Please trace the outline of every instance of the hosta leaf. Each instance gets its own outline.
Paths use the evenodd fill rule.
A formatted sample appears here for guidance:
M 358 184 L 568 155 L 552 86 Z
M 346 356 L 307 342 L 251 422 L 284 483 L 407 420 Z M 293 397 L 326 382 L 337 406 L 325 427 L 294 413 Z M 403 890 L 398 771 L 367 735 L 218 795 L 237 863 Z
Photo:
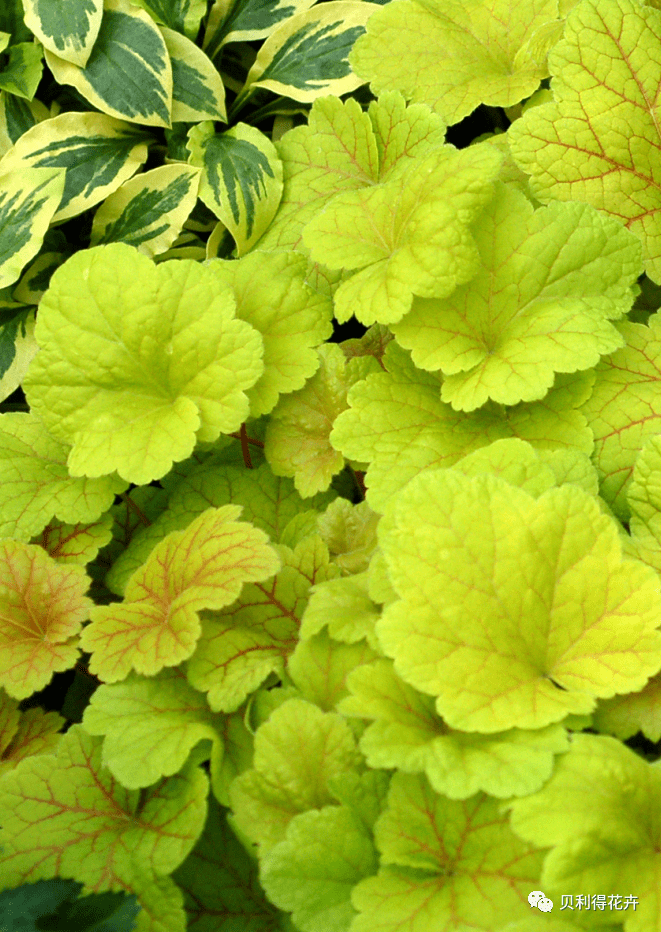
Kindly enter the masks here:
M 415 298 L 411 313 L 391 327 L 399 343 L 412 352 L 413 363 L 426 370 L 442 370 L 444 378 L 440 396 L 456 410 L 473 410 L 489 399 L 507 405 L 543 398 L 553 383 L 555 372 L 572 372 L 596 365 L 600 357 L 624 345 L 623 336 L 608 320 L 621 317 L 631 308 L 634 296 L 631 287 L 642 272 L 642 251 L 639 241 L 618 222 L 583 204 L 553 204 L 535 211 L 523 194 L 498 182 L 496 197 L 486 206 L 473 230 L 482 261 L 478 275 L 444 299 Z
M 531 108 L 508 129 L 511 151 L 518 165 L 531 176 L 529 189 L 542 204 L 554 200 L 586 202 L 618 218 L 642 241 L 647 275 L 661 284 L 661 196 L 658 152 L 661 145 L 659 99 L 661 79 L 661 10 L 634 0 L 582 0 L 568 16 L 564 36 L 549 55 L 554 102 Z
M 373 94 L 392 89 L 401 91 L 408 101 L 428 103 L 449 125 L 458 123 L 480 104 L 496 107 L 509 107 L 530 96 L 548 74 L 545 57 L 548 49 L 559 36 L 556 0 L 528 0 L 522 5 L 514 5 L 508 0 L 403 0 L 384 6 L 369 22 L 366 35 L 359 39 L 350 57 L 351 65 L 364 80 L 370 81 Z
M 97 204 L 134 174 L 147 157 L 146 136 L 144 132 L 103 114 L 67 112 L 51 119 L 43 120 L 26 131 L 0 161 L 0 172 L 17 172 L 24 178 L 30 168 L 64 169 L 64 190 L 53 218 L 57 222 L 73 217 Z
M 216 509 L 207 509 L 184 530 L 174 531 L 156 545 L 146 563 L 128 580 L 123 603 L 94 607 L 90 612 L 91 623 L 83 632 L 84 649 L 93 654 L 89 669 L 108 683 L 123 679 L 131 669 L 151 677 L 167 666 L 175 666 L 194 653 L 201 631 L 199 611 L 203 609 L 218 609 L 235 602 L 245 582 L 265 580 L 278 570 L 280 561 L 263 532 L 244 522 L 235 521 L 241 509 L 236 505 L 229 505 Z
M 238 429 L 249 413 L 245 389 L 253 385 L 263 372 L 261 336 L 250 326 L 234 317 L 235 303 L 230 287 L 214 278 L 212 271 L 191 260 L 171 260 L 157 266 L 131 246 L 117 243 L 77 252 L 55 272 L 40 305 L 35 334 L 41 349 L 31 364 L 23 386 L 30 405 L 57 439 L 72 445 L 67 464 L 72 475 L 102 476 L 117 471 L 121 477 L 140 486 L 166 474 L 175 462 L 191 455 L 196 441 L 209 442 Z
M 230 42 L 246 42 L 267 37 L 284 21 L 296 14 L 305 11 L 314 4 L 317 0 L 215 0 L 210 11 L 203 42 L 203 47 L 209 57 L 213 59 L 224 45 Z
M 166 251 L 173 243 L 181 231 L 197 200 L 200 173 L 198 169 L 180 163 L 159 167 L 131 178 L 108 197 L 95 213 L 90 240 L 90 246 L 120 241 L 136 247 L 142 253 L 151 258 Z
M 104 7 L 103 0 L 69 0 L 65 3 L 54 0 L 24 0 L 25 22 L 44 47 L 62 59 L 80 67 L 85 67 L 100 30 Z
M 105 0 L 100 31 L 84 68 L 63 60 L 46 48 L 45 53 L 46 61 L 58 84 L 71 84 L 94 107 L 111 116 L 144 125 L 170 127 L 173 83 L 170 60 L 165 42 L 158 28 L 149 15 L 135 6 L 128 0 Z
M 173 30 L 162 27 L 160 31 L 164 39 L 171 62 L 173 87 L 171 121 L 195 122 L 209 119 L 227 121 L 225 102 L 225 89 L 219 73 L 205 53 L 188 38 Z
M 0 163 L 0 289 L 17 281 L 26 263 L 39 251 L 49 225 L 56 214 L 65 189 L 65 173 L 56 168 L 32 168 L 21 171 L 14 169 L 4 158 Z
M 356 90 L 364 81 L 353 73 L 348 62 L 348 56 L 357 38 L 364 33 L 367 21 L 379 8 L 377 4 L 350 0 L 332 0 L 299 12 L 280 25 L 263 44 L 251 69 L 238 99 L 244 98 L 253 87 L 260 87 L 300 102 L 311 102 L 318 98 L 332 94 L 339 96 Z
M 277 211 L 283 189 L 282 164 L 272 142 L 256 128 L 240 123 L 221 133 L 215 133 L 213 122 L 204 122 L 191 129 L 189 137 L 190 164 L 202 169 L 199 197 L 223 223 L 235 239 L 238 256 L 242 255 L 254 245 L 268 227 Z

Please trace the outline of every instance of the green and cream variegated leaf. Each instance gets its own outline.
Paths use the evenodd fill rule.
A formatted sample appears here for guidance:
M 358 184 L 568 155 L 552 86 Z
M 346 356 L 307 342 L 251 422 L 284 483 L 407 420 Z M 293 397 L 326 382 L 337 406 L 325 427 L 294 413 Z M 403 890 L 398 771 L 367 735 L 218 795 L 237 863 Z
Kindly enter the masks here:
M 36 255 L 60 202 L 65 186 L 64 172 L 56 169 L 26 169 L 5 173 L 2 159 L 0 163 L 0 288 L 7 287 L 18 279 L 26 263 Z
M 225 102 L 225 89 L 219 73 L 205 53 L 188 38 L 169 28 L 161 27 L 161 31 L 171 62 L 173 84 L 171 118 L 173 122 L 197 122 L 209 119 L 227 121 Z
M 158 27 L 147 13 L 134 6 L 127 0 L 105 0 L 103 18 L 99 34 L 91 54 L 84 68 L 71 64 L 47 49 L 45 53 L 46 61 L 57 83 L 72 85 L 92 105 L 108 115 L 149 126 L 171 127 L 172 67 L 164 40 Z
M 213 123 L 205 121 L 189 131 L 190 164 L 203 169 L 199 196 L 206 205 L 227 227 L 235 240 L 238 256 L 243 255 L 254 245 L 268 227 L 277 211 L 283 192 L 283 168 L 274 145 L 266 136 L 254 127 L 241 123 L 222 133 L 215 133 Z
M 38 100 L 31 101 L 0 91 L 0 159 L 4 156 L 24 133 L 39 122 L 49 118 L 49 110 Z
M 353 73 L 347 58 L 355 42 L 365 31 L 366 24 L 372 14 L 380 8 L 377 4 L 347 0 L 331 0 L 296 15 L 284 23 L 269 37 L 260 50 L 247 78 L 238 100 L 245 99 L 254 87 L 261 87 L 300 102 L 310 103 L 318 98 L 331 94 L 340 96 L 356 89 L 365 82 Z
M 85 67 L 100 30 L 103 13 L 103 0 L 27 0 L 23 0 L 25 15 L 25 22 L 44 47 L 62 59 L 80 67 Z
M 18 141 L 0 161 L 0 173 L 9 171 L 21 174 L 32 168 L 57 168 L 66 170 L 64 193 L 52 221 L 57 222 L 77 215 L 102 201 L 137 171 L 147 158 L 146 134 L 125 123 L 103 114 L 67 112 L 34 126 L 20 137 Z
M 166 251 L 174 243 L 197 200 L 200 173 L 199 169 L 179 163 L 160 167 L 132 178 L 111 194 L 96 212 L 91 233 L 90 246 L 101 245 L 112 242 L 124 242 L 135 247 L 151 258 Z
M 222 47 L 229 42 L 245 42 L 268 37 L 282 23 L 294 15 L 307 10 L 314 4 L 316 0 L 216 0 L 211 9 L 202 46 L 210 58 L 214 58 Z
M 7 399 L 20 385 L 33 359 L 39 348 L 34 337 L 35 320 L 35 307 L 27 307 L 20 302 L 0 301 L 0 401 Z
M 0 90 L 6 91 L 27 100 L 32 100 L 35 94 L 43 73 L 42 52 L 41 47 L 33 43 L 21 43 L 11 46 L 8 51 L 9 59 L 7 63 L 0 73 Z
M 194 41 L 199 31 L 200 23 L 207 10 L 207 0 L 131 0 L 132 4 L 146 10 L 157 24 L 163 25 L 184 35 Z

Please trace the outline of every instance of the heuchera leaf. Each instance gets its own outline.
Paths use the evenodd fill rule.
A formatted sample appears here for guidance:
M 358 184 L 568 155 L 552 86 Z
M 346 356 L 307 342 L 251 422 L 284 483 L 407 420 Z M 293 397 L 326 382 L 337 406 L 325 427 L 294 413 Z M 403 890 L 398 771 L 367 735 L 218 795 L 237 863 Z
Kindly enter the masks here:
M 339 643 L 331 640 L 327 631 L 323 631 L 313 637 L 299 641 L 288 662 L 287 673 L 300 692 L 301 696 L 325 711 L 332 710 L 342 698 L 348 695 L 346 684 L 347 678 L 352 670 L 373 660 L 377 656 L 364 639 L 357 643 Z
M 642 241 L 647 275 L 661 284 L 661 198 L 658 167 L 660 138 L 658 90 L 661 79 L 661 11 L 636 0 L 582 0 L 568 16 L 563 39 L 553 48 L 549 56 L 554 102 L 530 110 L 508 130 L 511 151 L 519 166 L 531 176 L 530 187 L 534 196 L 544 204 L 554 199 L 586 202 L 620 219 Z
M 123 479 L 142 485 L 166 474 L 174 462 L 190 455 L 197 441 L 212 442 L 222 432 L 236 431 L 248 415 L 248 400 L 244 391 L 255 383 L 263 371 L 261 336 L 245 322 L 235 319 L 235 302 L 230 287 L 216 279 L 212 271 L 191 260 L 170 260 L 157 266 L 134 248 L 119 242 L 77 252 L 55 272 L 40 305 L 35 335 L 40 348 L 22 385 L 30 406 L 56 438 L 72 445 L 67 464 L 72 476 L 103 476 L 116 470 Z
M 0 690 L 0 776 L 12 770 L 25 758 L 42 754 L 55 754 L 62 735 L 58 733 L 65 723 L 65 719 L 55 711 L 44 712 L 42 708 L 31 708 L 21 712 L 18 708 L 18 701 L 11 699 L 4 691 Z
M 417 475 L 399 495 L 380 522 L 378 536 L 399 601 L 386 607 L 375 629 L 384 652 L 395 660 L 395 672 L 417 689 L 436 698 L 436 710 L 452 728 L 491 733 L 515 727 L 536 729 L 561 720 L 569 713 L 589 713 L 599 698 L 639 690 L 661 667 L 661 634 L 656 630 L 661 611 L 658 574 L 638 561 L 623 559 L 617 531 L 611 518 L 602 514 L 595 500 L 576 486 L 552 488 L 536 499 L 494 475 L 467 477 L 450 468 Z
M 600 356 L 623 346 L 623 336 L 608 320 L 623 316 L 634 303 L 631 286 L 642 272 L 641 243 L 617 221 L 582 203 L 556 204 L 535 211 L 521 192 L 498 182 L 494 199 L 485 207 L 473 229 L 482 262 L 478 275 L 444 299 L 415 298 L 410 314 L 390 327 L 401 345 L 411 350 L 414 365 L 427 370 L 442 370 L 444 377 L 440 396 L 456 410 L 473 410 L 489 399 L 508 405 L 542 398 L 554 382 L 554 372 L 572 372 L 596 365 Z

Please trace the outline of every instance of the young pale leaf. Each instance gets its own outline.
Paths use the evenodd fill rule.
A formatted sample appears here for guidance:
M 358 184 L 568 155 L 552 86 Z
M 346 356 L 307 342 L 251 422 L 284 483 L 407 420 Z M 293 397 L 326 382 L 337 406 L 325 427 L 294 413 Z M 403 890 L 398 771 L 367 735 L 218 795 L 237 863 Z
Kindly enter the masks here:
M 410 314 L 390 327 L 401 345 L 411 350 L 413 362 L 422 369 L 443 371 L 441 398 L 457 410 L 474 410 L 490 399 L 506 406 L 542 398 L 553 384 L 555 372 L 573 372 L 593 367 L 603 355 L 621 347 L 625 340 L 609 319 L 622 317 L 634 303 L 631 287 L 642 272 L 641 242 L 615 220 L 582 203 L 556 203 L 535 211 L 522 192 L 498 182 L 494 199 L 485 207 L 472 231 L 481 256 L 480 272 L 467 284 L 459 286 L 448 298 L 415 298 Z
M 47 230 L 60 205 L 65 187 L 65 173 L 58 168 L 30 168 L 19 170 L 11 164 L 11 160 L 3 159 L 0 163 L 0 289 L 17 281 L 27 262 L 35 256 L 41 246 Z
M 175 666 L 194 653 L 201 631 L 199 612 L 203 609 L 218 609 L 235 602 L 245 582 L 265 580 L 278 571 L 280 564 L 279 556 L 267 543 L 267 535 L 247 523 L 236 521 L 241 509 L 235 504 L 216 509 L 208 509 L 183 530 L 174 531 L 156 545 L 146 563 L 129 579 L 123 603 L 94 607 L 90 613 L 91 623 L 84 630 L 81 641 L 84 649 L 93 654 L 89 669 L 108 684 L 123 679 L 131 669 L 151 677 L 165 667 Z
M 235 303 L 230 287 L 215 278 L 212 271 L 191 260 L 173 260 L 156 265 L 132 247 L 118 243 L 77 252 L 55 272 L 40 305 L 35 334 L 40 348 L 22 385 L 31 406 L 56 438 L 72 445 L 67 464 L 72 475 L 102 476 L 116 471 L 126 480 L 141 485 L 167 474 L 173 463 L 191 455 L 196 441 L 211 442 L 238 429 L 249 413 L 245 390 L 256 382 L 263 370 L 261 337 L 254 329 L 234 316 Z
M 67 112 L 53 118 L 41 121 L 21 135 L 14 146 L 0 160 L 0 172 L 19 173 L 25 184 L 29 168 L 64 169 L 64 190 L 52 221 L 58 222 L 75 216 L 100 202 L 135 173 L 148 155 L 145 132 L 102 114 Z M 36 187 L 34 183 L 30 185 L 32 193 Z
M 564 34 L 549 56 L 554 102 L 529 109 L 520 120 L 516 120 L 508 131 L 511 151 L 519 166 L 532 177 L 529 185 L 534 196 L 544 204 L 555 199 L 586 202 L 617 217 L 642 241 L 647 275 L 661 284 L 661 195 L 658 170 L 661 139 L 658 104 L 661 75 L 661 10 L 634 0 L 582 0 L 568 16 Z
M 366 23 L 379 8 L 378 4 L 351 0 L 332 0 L 299 12 L 289 18 L 276 29 L 262 46 L 237 100 L 247 97 L 254 87 L 265 88 L 275 93 L 300 102 L 308 103 L 330 94 L 341 96 L 358 88 L 364 81 L 353 73 L 348 62 L 348 56 L 357 38 L 364 33 Z
M 45 53 L 46 61 L 57 83 L 73 85 L 92 106 L 109 115 L 129 122 L 152 126 L 170 127 L 173 83 L 172 69 L 165 42 L 157 26 L 147 13 L 139 9 L 128 0 L 104 0 L 103 16 L 99 33 L 85 66 L 81 67 L 66 61 L 47 49 Z
M 20 43 L 9 47 L 8 53 L 8 61 L 0 73 L 0 89 L 28 100 L 33 99 L 41 80 L 43 71 L 41 46 L 30 43 Z
M 483 475 L 468 477 L 450 468 L 418 474 L 397 497 L 380 522 L 378 536 L 399 601 L 386 607 L 375 629 L 384 652 L 395 660 L 395 670 L 407 683 L 435 698 L 438 712 L 452 728 L 489 733 L 515 728 L 536 729 L 562 720 L 568 713 L 591 713 L 597 698 L 639 690 L 661 667 L 661 634 L 656 630 L 661 611 L 658 574 L 638 561 L 623 558 L 616 525 L 587 493 L 574 486 L 552 488 L 536 499 L 498 477 Z
M 364 80 L 370 81 L 373 93 L 397 89 L 409 100 L 427 103 L 450 125 L 457 123 L 482 104 L 494 107 L 510 107 L 531 95 L 547 75 L 546 52 L 557 36 L 557 0 L 530 0 L 521 6 L 506 0 L 463 2 L 455 0 L 404 0 L 397 3 L 387 3 L 369 22 L 366 34 L 359 39 L 350 57 L 351 65 Z
M 103 0 L 67 0 L 66 4 L 53 0 L 24 0 L 25 24 L 34 34 L 44 47 L 63 60 L 83 68 L 87 63 L 101 26 L 104 5 Z
M 171 29 L 161 27 L 160 32 L 164 39 L 171 62 L 173 87 L 171 121 L 196 122 L 209 119 L 227 122 L 225 103 L 225 89 L 219 73 L 205 53 L 190 39 Z
M 125 242 L 151 258 L 164 252 L 173 244 L 196 203 L 201 170 L 178 163 L 159 167 L 131 178 L 108 197 L 95 213 L 90 240 L 90 246 L 102 245 L 112 242 Z
M 255 245 L 275 216 L 283 191 L 282 163 L 272 142 L 255 127 L 240 123 L 221 133 L 215 133 L 213 122 L 203 122 L 189 130 L 189 163 L 202 169 L 200 198 L 223 223 L 235 239 L 238 256 L 242 255 Z
M 202 46 L 208 56 L 214 60 L 223 46 L 229 42 L 246 42 L 267 37 L 285 21 L 294 15 L 310 8 L 317 0 L 239 0 L 214 0 L 209 15 Z
M 0 684 L 10 696 L 21 700 L 45 687 L 55 673 L 70 669 L 79 657 L 77 636 L 94 603 L 84 595 L 91 583 L 82 565 L 59 564 L 38 545 L 27 544 L 6 538 L 0 541 Z

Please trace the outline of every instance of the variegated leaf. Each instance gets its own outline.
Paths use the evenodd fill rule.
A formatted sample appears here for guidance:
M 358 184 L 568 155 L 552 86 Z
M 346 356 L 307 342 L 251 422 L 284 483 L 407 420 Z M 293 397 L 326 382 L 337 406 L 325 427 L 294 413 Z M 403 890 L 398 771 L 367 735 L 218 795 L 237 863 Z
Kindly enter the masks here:
M 147 158 L 147 134 L 128 124 L 98 113 L 67 112 L 37 124 L 24 133 L 0 161 L 0 172 L 25 172 L 30 168 L 62 168 L 66 170 L 63 195 L 53 221 L 61 221 L 77 215 L 102 201 L 137 171 Z
M 38 100 L 27 101 L 12 94 L 0 92 L 0 158 L 6 154 L 22 135 L 39 122 L 49 118 L 49 113 L 46 107 Z
M 296 15 L 281 25 L 264 43 L 246 79 L 246 83 L 237 100 L 235 108 L 252 93 L 255 87 L 262 87 L 299 102 L 309 103 L 320 97 L 332 94 L 338 96 L 351 92 L 366 82 L 353 73 L 347 59 L 357 38 L 364 33 L 366 24 L 372 14 L 380 8 L 377 4 L 352 0 L 330 0 Z
M 20 43 L 9 47 L 9 60 L 0 74 L 0 89 L 31 101 L 35 94 L 43 73 L 42 48 L 34 43 Z
M 134 6 L 127 0 L 104 0 L 104 13 L 98 37 L 85 67 L 81 68 L 62 59 L 47 49 L 45 53 L 46 61 L 58 83 L 72 85 L 84 98 L 101 111 L 115 117 L 144 125 L 169 127 L 172 101 L 172 69 L 164 40 L 158 27 L 147 13 Z
M 133 177 L 107 198 L 95 214 L 89 246 L 121 241 L 132 245 L 151 258 L 169 249 L 181 231 L 184 223 L 196 203 L 199 184 L 200 170 L 184 164 L 173 164 L 159 167 L 143 174 Z
M 82 68 L 86 65 L 100 29 L 103 15 L 103 0 L 24 0 L 25 23 L 44 46 L 60 58 Z
M 210 58 L 214 59 L 222 47 L 229 42 L 250 41 L 267 37 L 282 23 L 297 13 L 307 10 L 314 4 L 316 0 L 216 0 L 211 9 L 202 46 Z
M 18 279 L 24 266 L 38 252 L 48 227 L 56 212 L 64 191 L 65 183 L 64 171 L 56 169 L 26 169 L 6 172 L 3 159 L 0 163 L 0 288 L 6 287 Z
M 22 274 L 19 282 L 12 290 L 14 299 L 25 304 L 38 305 L 50 282 L 50 278 L 56 269 L 65 262 L 70 253 L 65 252 L 41 251 L 36 257 L 26 268 Z
M 157 24 L 163 25 L 184 35 L 194 41 L 199 31 L 200 23 L 206 13 L 207 7 L 207 0 L 130 0 L 133 4 L 147 11 Z
M 225 106 L 225 89 L 217 70 L 205 53 L 188 38 L 175 31 L 162 26 L 161 30 L 171 62 L 173 84 L 171 117 L 173 122 L 196 122 L 210 119 L 228 122 Z
M 241 123 L 222 133 L 215 133 L 212 122 L 204 122 L 189 131 L 190 164 L 203 168 L 199 196 L 207 206 L 228 228 L 235 240 L 238 257 L 247 252 L 257 241 L 270 224 L 277 211 L 283 191 L 283 168 L 273 143 L 256 128 Z
M 27 307 L 21 303 L 0 301 L 0 402 L 6 400 L 21 384 L 33 359 L 39 348 L 34 337 L 35 320 L 35 307 Z
M 191 259 L 195 261 L 203 261 L 206 257 L 206 252 L 205 245 L 196 234 L 188 231 L 183 231 L 177 238 L 170 249 L 156 257 L 154 261 L 158 263 L 172 259 Z

